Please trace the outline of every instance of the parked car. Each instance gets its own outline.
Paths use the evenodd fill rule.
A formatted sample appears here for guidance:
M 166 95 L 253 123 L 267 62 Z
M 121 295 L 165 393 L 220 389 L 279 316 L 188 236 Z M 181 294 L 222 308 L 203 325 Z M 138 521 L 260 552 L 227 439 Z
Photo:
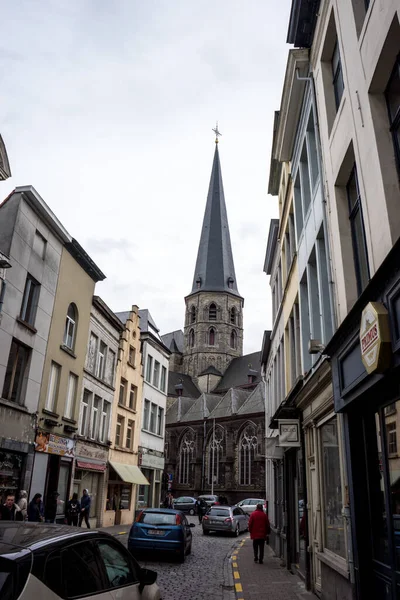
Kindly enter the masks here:
M 147 551 L 167 553 L 177 558 L 180 562 L 184 562 L 185 556 L 191 553 L 192 545 L 192 535 L 191 528 L 195 526 L 192 522 L 190 525 L 183 512 L 175 509 L 153 508 L 149 508 L 142 511 L 138 516 L 135 522 L 131 527 L 128 539 L 128 549 L 134 556 L 141 555 Z
M 212 506 L 203 518 L 202 523 L 203 534 L 206 535 L 211 531 L 220 531 L 232 534 L 238 536 L 241 532 L 249 530 L 248 529 L 249 516 L 240 508 L 235 506 Z
M 52 524 L 0 521 L 0 598 L 7 600 L 32 600 L 32 598 L 46 598 L 46 600 L 57 600 L 76 597 L 93 598 L 97 600 L 122 600 L 126 598 L 133 600 L 160 600 L 160 592 L 156 583 L 157 573 L 140 567 L 136 561 L 122 544 L 112 536 L 100 531 Z
M 211 506 L 220 504 L 219 500 L 219 496 L 215 495 L 202 495 L 198 496 L 198 499 L 204 499 L 208 506 Z
M 257 504 L 261 503 L 263 506 L 264 512 L 266 512 L 266 503 L 265 499 L 253 498 L 247 498 L 237 503 L 236 506 L 242 508 L 242 509 L 245 513 L 250 514 L 256 509 Z
M 185 513 L 189 513 L 191 515 L 195 515 L 197 512 L 197 508 L 196 499 L 192 497 L 183 496 L 175 499 L 173 505 L 175 510 L 179 510 Z

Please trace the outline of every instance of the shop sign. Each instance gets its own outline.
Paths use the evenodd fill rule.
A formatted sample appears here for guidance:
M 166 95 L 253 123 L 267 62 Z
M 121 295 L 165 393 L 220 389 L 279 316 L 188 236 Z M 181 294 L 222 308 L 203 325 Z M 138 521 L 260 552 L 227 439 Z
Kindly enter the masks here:
M 108 459 L 108 451 L 85 443 L 81 441 L 77 441 L 76 448 L 75 452 L 77 456 L 93 459 L 104 461 L 106 462 Z
M 74 440 L 43 431 L 38 430 L 36 433 L 35 442 L 35 451 L 40 452 L 65 456 L 73 457 L 75 444 Z
M 381 373 L 385 371 L 390 364 L 391 354 L 391 345 L 389 323 L 388 313 L 383 304 L 375 302 L 370 302 L 364 309 L 362 313 L 360 331 L 360 345 L 362 361 L 367 372 L 370 374 L 374 372 Z
M 300 447 L 300 424 L 299 420 L 291 419 L 285 419 L 283 420 L 278 420 L 279 438 L 279 447 Z

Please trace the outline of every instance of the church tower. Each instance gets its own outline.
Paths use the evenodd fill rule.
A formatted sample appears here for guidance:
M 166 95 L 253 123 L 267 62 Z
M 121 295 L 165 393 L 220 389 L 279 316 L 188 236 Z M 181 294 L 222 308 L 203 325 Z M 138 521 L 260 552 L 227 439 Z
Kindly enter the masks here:
M 186 309 L 184 335 L 183 371 L 196 379 L 200 391 L 210 391 L 215 388 L 231 360 L 243 354 L 243 299 L 239 293 L 236 280 L 224 193 L 218 147 L 218 128 L 215 132 L 217 136 L 210 183 L 205 211 L 191 293 L 185 298 Z

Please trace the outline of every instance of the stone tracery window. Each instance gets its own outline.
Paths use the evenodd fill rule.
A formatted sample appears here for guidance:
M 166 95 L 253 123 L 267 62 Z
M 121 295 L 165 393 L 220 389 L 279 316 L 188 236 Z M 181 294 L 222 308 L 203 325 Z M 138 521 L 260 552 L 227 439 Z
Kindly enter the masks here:
M 211 435 L 207 450 L 207 482 L 211 485 L 213 481 L 215 485 L 221 483 L 220 461 L 223 453 L 224 430 L 219 426 L 217 426 Z
M 213 328 L 212 327 L 209 331 L 208 339 L 208 343 L 210 346 L 214 346 L 215 344 L 215 329 Z
M 237 335 L 235 330 L 232 330 L 230 338 L 230 347 L 234 349 L 238 348 L 237 347 Z
M 190 465 L 192 458 L 193 460 L 195 442 L 194 441 L 194 430 L 188 430 L 184 435 L 181 441 L 179 451 L 179 483 L 183 484 L 187 484 L 191 483 L 191 470 Z
M 258 443 L 256 433 L 255 426 L 249 423 L 244 430 L 241 435 L 239 443 L 239 485 L 251 485 L 252 481 L 252 468 Z

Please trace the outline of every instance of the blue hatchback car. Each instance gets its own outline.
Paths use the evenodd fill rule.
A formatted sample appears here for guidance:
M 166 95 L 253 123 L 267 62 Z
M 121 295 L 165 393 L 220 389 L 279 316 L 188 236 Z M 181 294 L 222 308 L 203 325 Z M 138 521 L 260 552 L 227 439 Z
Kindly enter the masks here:
M 150 508 L 144 510 L 139 514 L 130 531 L 128 541 L 128 548 L 132 555 L 140 559 L 142 554 L 148 552 L 158 552 L 167 553 L 176 558 L 181 562 L 184 562 L 185 556 L 191 553 L 192 543 L 192 535 L 191 528 L 195 526 L 193 523 L 189 523 L 183 512 L 171 509 L 162 509 Z

